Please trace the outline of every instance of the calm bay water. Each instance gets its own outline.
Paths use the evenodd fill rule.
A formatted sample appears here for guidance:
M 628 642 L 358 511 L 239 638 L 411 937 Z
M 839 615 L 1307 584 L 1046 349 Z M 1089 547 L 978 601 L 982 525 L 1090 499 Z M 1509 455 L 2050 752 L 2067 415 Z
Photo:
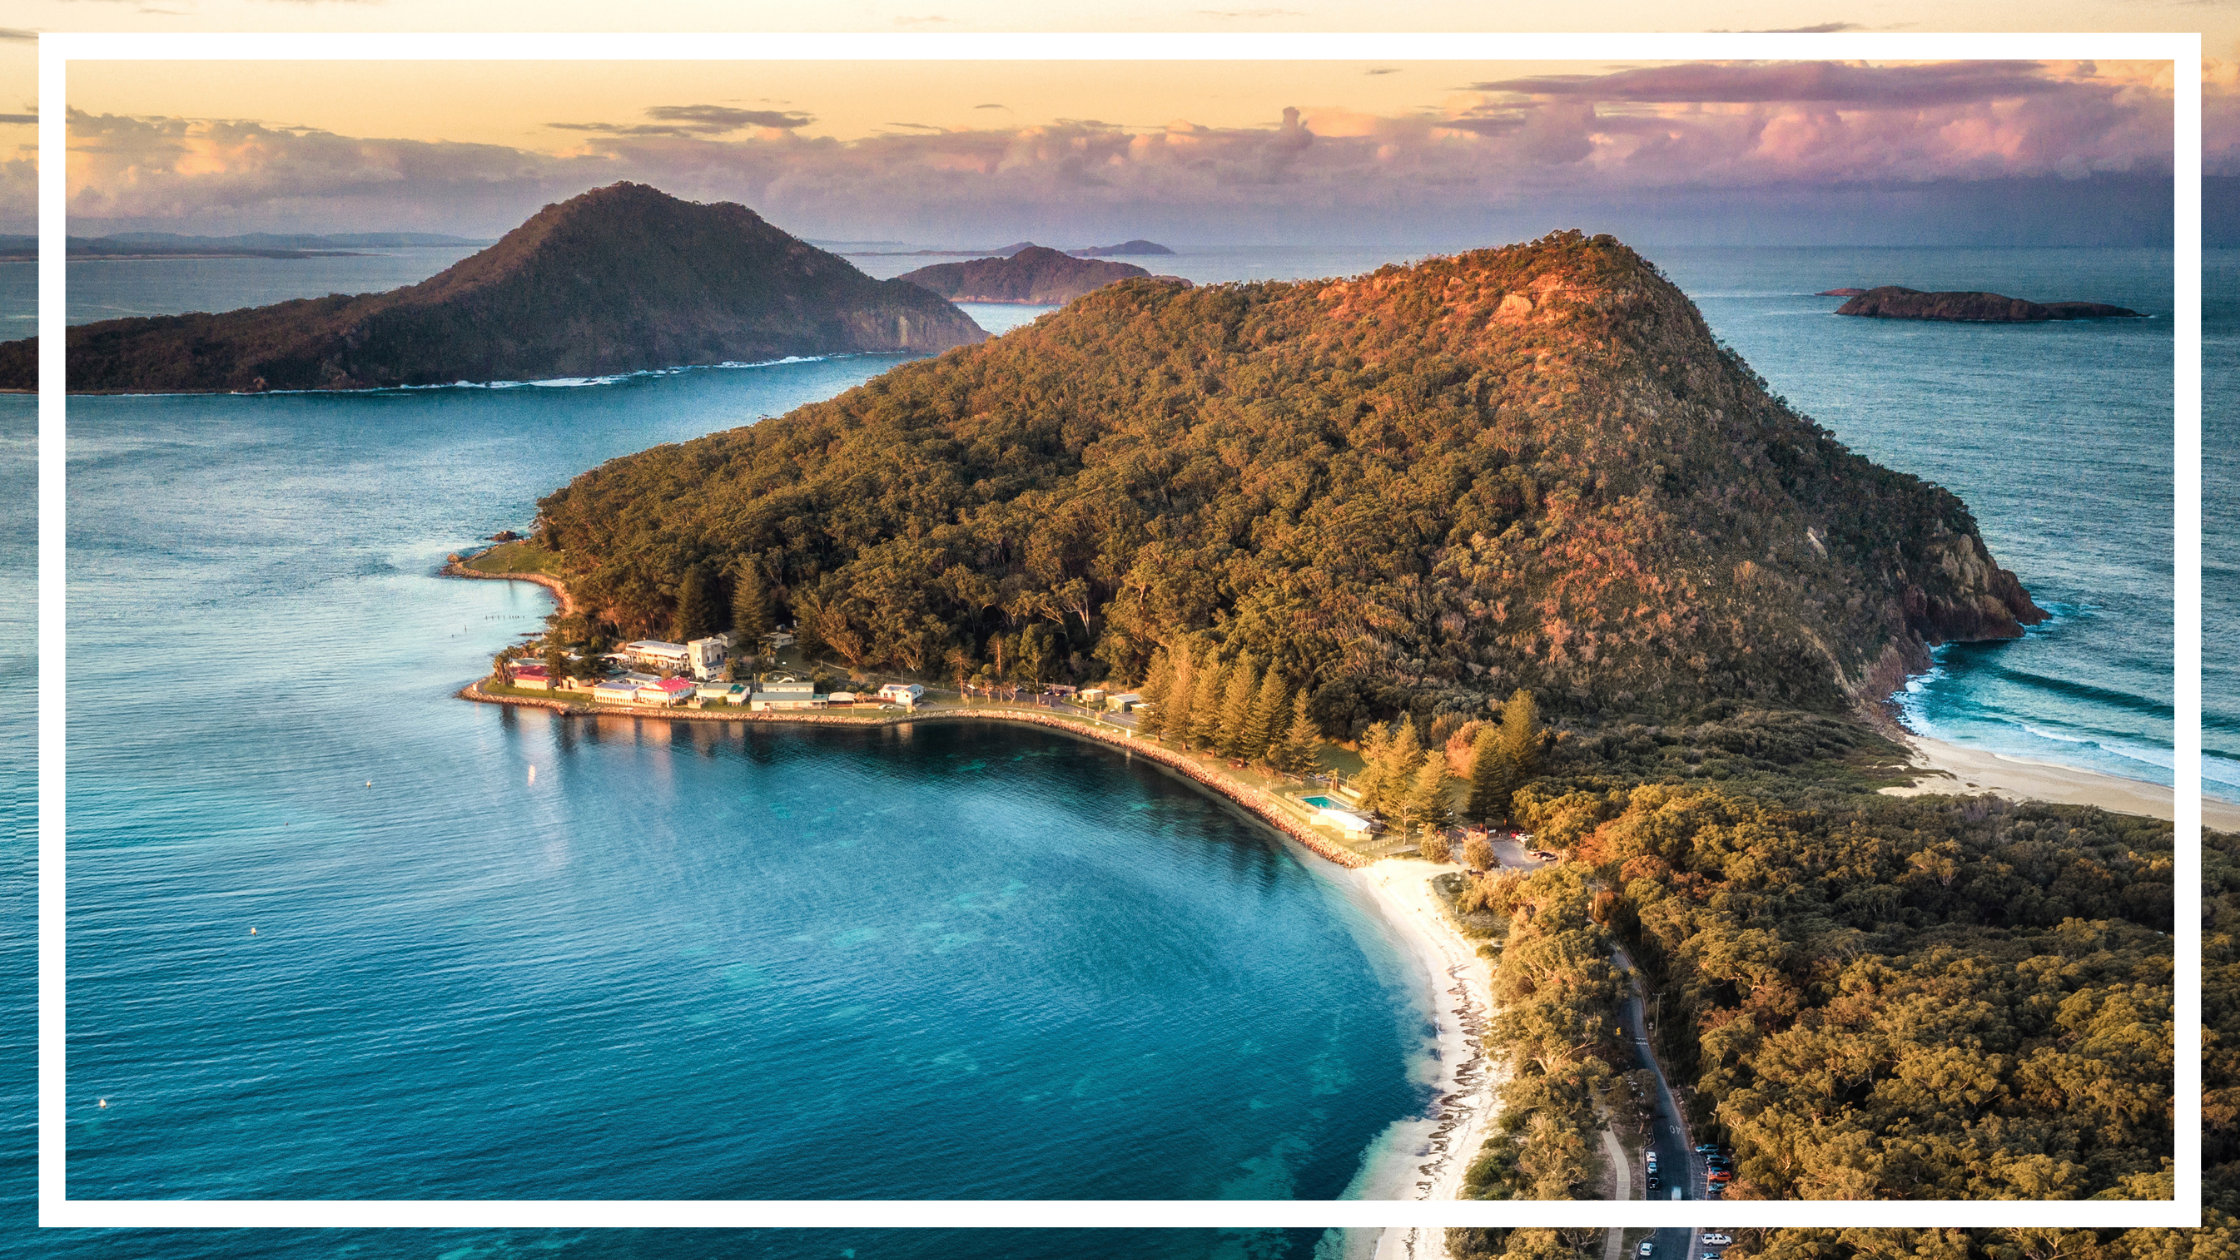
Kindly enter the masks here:
M 1030 733 L 918 727 L 906 736 L 718 731 L 661 722 L 566 726 L 445 698 L 546 607 L 533 589 L 430 577 L 445 550 L 528 518 L 534 497 L 603 458 L 753 420 L 841 390 L 894 361 L 867 358 L 629 379 L 604 386 L 301 397 L 82 400 L 72 406 L 72 1189 L 74 1196 L 1327 1196 L 1341 1192 L 1379 1132 L 1417 1106 L 1418 1010 L 1374 924 L 1311 869 L 1190 788 L 1104 751 Z M 1722 334 L 1795 403 L 1871 458 L 1940 481 L 1971 503 L 1994 550 L 2057 618 L 2018 644 L 1950 649 L 1907 702 L 1912 721 L 1955 741 L 2168 782 L 2170 621 L 2168 323 L 1977 329 L 1830 319 L 1816 288 L 1888 282 L 2106 300 L 2168 315 L 2167 254 L 2110 251 L 1652 251 Z M 2218 778 L 2240 754 L 2240 660 L 2220 634 L 2240 611 L 2233 392 L 2240 383 L 2240 254 L 2212 250 L 2208 272 L 2207 736 Z M 67 1249 L 105 1254 L 707 1254 L 704 1235 L 600 1233 L 75 1235 Z M 1130 1237 L 863 1233 L 725 1235 L 723 1251 L 771 1255 L 1306 1255 L 1317 1236 L 1190 1233 Z M 210 263 L 109 263 L 72 318 L 233 305 L 410 282 L 393 261 L 313 275 L 263 260 L 211 289 Z M 31 400 L 0 397 L 0 669 L 18 696 L 32 675 Z M 22 1011 L 31 1001 L 30 707 L 0 707 L 0 797 L 9 803 L 3 995 Z M 7 1224 L 30 1223 L 31 1026 L 0 1026 Z M 1254 250 L 1141 261 L 1198 280 L 1354 273 L 1404 253 Z M 31 268 L 0 268 L 0 322 L 29 315 Z M 46 1252 L 65 1240 L 11 1229 L 0 1248 Z M 1041 312 L 996 306 L 972 312 L 997 331 Z

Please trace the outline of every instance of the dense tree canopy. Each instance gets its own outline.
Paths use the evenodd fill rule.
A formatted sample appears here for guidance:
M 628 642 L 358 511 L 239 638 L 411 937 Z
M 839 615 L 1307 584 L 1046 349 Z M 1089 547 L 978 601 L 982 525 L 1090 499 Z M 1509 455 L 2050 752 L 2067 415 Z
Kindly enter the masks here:
M 900 367 L 836 399 L 753 425 L 610 462 L 542 500 L 541 538 L 564 552 L 571 590 L 619 633 L 667 625 L 690 567 L 732 576 L 751 558 L 778 608 L 852 663 L 915 671 L 1034 624 L 1056 639 L 1055 668 L 1070 676 L 1140 680 L 1156 650 L 1197 635 L 1311 690 L 1316 721 L 1338 739 L 1402 710 L 1484 712 L 1484 700 L 1528 688 L 1548 714 L 1674 714 L 1722 697 L 1834 711 L 1943 639 L 2011 635 L 2039 615 L 2012 576 L 1991 563 L 1967 509 L 1949 493 L 1856 456 L 1788 407 L 1712 337 L 1686 297 L 1617 241 L 1571 234 L 1341 280 L 1178 289 L 1138 279 L 1109 287 L 993 342 Z

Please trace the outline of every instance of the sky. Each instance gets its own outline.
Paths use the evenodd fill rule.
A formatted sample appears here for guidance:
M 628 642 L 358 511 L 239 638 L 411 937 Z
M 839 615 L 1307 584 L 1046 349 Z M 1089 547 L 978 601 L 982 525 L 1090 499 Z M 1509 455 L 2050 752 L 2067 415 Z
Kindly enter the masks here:
M 1487 244 L 1567 225 L 1684 243 L 2162 243 L 2169 233 L 2170 67 L 2136 63 L 1755 64 L 1405 63 L 603 63 L 78 63 L 71 72 L 71 231 L 427 231 L 494 237 L 546 203 L 624 178 L 698 200 L 740 200 L 799 236 L 970 248 L 1030 238 L 1072 246 L 1146 235 L 1175 244 Z M 2207 170 L 2240 177 L 2240 4 L 2130 2 L 1803 5 L 1799 0 L 1554 6 L 1291 4 L 1284 8 L 1076 5 L 1064 12 L 994 1 L 961 5 L 837 5 L 815 11 L 820 30 L 1288 30 L 1569 29 L 2202 30 L 2205 40 Z M 798 6 L 660 3 L 631 10 L 571 3 L 440 5 L 414 0 L 13 0 L 0 33 L 0 232 L 33 230 L 35 30 L 803 29 Z

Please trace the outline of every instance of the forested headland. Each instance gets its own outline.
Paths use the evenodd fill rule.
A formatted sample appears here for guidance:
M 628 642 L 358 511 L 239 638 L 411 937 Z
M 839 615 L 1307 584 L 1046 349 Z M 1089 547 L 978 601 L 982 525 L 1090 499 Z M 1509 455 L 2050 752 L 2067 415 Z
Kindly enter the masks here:
M 714 608 L 749 581 L 813 643 L 857 667 L 936 675 L 957 654 L 980 666 L 1031 660 L 1052 681 L 1140 682 L 1161 648 L 1248 654 L 1309 692 L 1319 728 L 1342 740 L 1397 714 L 1475 713 L 1523 688 L 1553 717 L 1669 719 L 1722 699 L 1829 713 L 1882 694 L 1939 641 L 2013 636 L 2042 616 L 2013 576 L 1991 561 L 1967 507 L 1945 490 L 1869 462 L 1793 411 L 1712 336 L 1686 296 L 1619 242 L 1571 234 L 1339 280 L 1179 289 L 1137 279 L 1108 287 L 999 340 L 897 368 L 835 399 L 755 424 L 608 462 L 540 501 L 539 539 L 564 555 L 570 585 L 601 629 L 624 636 L 672 632 L 687 581 L 716 589 Z
M 67 387 L 74 392 L 173 392 L 344 389 L 605 375 L 660 368 L 853 352 L 930 352 L 983 340 L 986 334 L 955 306 L 915 285 L 871 279 L 842 258 L 792 237 L 739 204 L 685 202 L 642 184 L 617 183 L 544 208 L 494 244 L 421 283 L 381 293 L 326 296 L 233 311 L 105 320 L 68 329 Z M 0 390 L 37 388 L 37 338 L 0 343 Z

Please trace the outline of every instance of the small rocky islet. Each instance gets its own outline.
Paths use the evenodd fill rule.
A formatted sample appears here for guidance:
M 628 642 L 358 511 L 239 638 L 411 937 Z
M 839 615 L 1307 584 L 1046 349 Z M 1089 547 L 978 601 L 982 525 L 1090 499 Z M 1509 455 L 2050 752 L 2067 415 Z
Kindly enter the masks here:
M 1882 286 L 1870 289 L 1837 288 L 1819 292 L 1816 296 L 1849 298 L 1834 314 L 1873 318 L 1958 322 L 2027 323 L 2112 318 L 2145 318 L 2140 312 L 2111 304 L 2083 301 L 2038 302 L 1981 291 L 1949 291 L 1927 292 L 1899 286 Z

